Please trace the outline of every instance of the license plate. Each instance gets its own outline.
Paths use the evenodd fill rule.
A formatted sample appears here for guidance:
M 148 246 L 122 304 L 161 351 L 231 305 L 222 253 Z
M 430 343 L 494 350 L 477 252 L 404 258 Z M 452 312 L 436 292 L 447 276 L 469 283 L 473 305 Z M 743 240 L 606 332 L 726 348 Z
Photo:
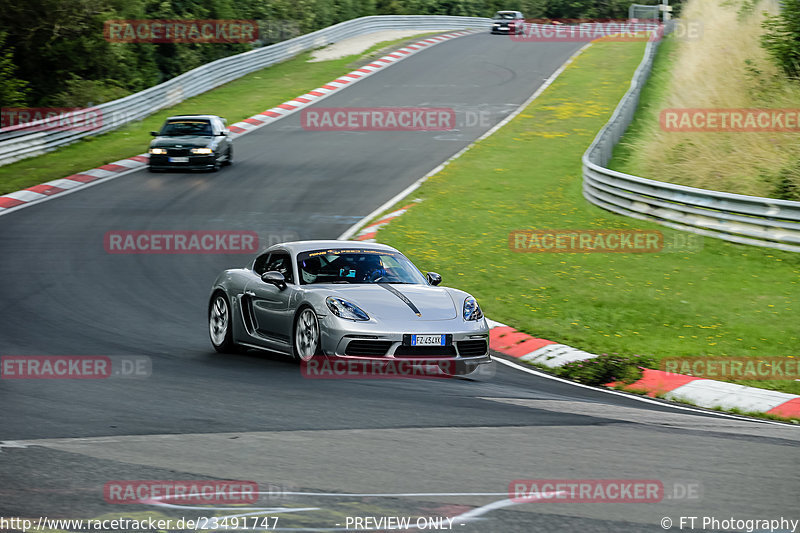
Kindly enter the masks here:
M 445 335 L 411 335 L 411 346 L 444 346 L 446 343 L 445 339 L 446 339 Z
M 189 162 L 189 158 L 187 157 L 169 157 L 169 162 L 176 163 L 187 163 Z

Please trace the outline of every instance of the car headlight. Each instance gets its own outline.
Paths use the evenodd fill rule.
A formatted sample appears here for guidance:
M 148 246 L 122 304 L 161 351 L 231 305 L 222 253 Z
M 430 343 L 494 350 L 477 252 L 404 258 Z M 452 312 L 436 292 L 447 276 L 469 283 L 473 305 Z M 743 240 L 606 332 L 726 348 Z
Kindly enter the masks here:
M 326 300 L 326 304 L 332 313 L 338 317 L 345 319 L 357 321 L 365 321 L 369 320 L 369 315 L 357 306 L 341 298 L 333 297 L 328 297 Z
M 463 316 L 464 320 L 471 321 L 475 321 L 480 320 L 483 316 L 482 311 L 475 298 L 469 295 L 465 300 L 463 306 Z
M 213 150 L 210 148 L 193 148 L 189 150 L 191 151 L 190 152 L 194 154 L 212 154 Z
M 167 150 L 163 148 L 150 148 L 149 151 L 150 154 L 163 155 L 167 153 Z

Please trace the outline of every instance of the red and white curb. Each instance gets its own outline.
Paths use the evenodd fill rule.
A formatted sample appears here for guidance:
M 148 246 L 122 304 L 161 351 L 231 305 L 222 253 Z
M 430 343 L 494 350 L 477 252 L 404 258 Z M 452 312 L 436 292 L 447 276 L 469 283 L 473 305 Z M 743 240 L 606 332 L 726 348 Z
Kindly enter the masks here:
M 643 369 L 642 379 L 624 387 L 629 390 L 644 391 L 651 397 L 662 395 L 665 399 L 690 402 L 700 407 L 729 410 L 736 409 L 746 413 L 761 412 L 788 418 L 800 418 L 800 396 L 781 392 L 677 374 L 651 369 Z M 524 362 L 538 364 L 551 368 L 559 367 L 575 361 L 583 361 L 599 356 L 570 346 L 535 337 L 518 331 L 514 328 L 487 318 L 490 329 L 490 349 Z M 357 225 L 345 234 L 354 233 L 349 239 L 365 242 L 376 242 L 377 232 L 423 200 L 418 199 L 413 202 L 387 214 L 363 227 Z M 367 221 L 375 215 L 368 215 Z M 389 205 L 396 203 L 394 198 Z
M 480 30 L 462 30 L 427 38 L 399 49 L 368 64 L 307 93 L 230 126 L 231 137 L 235 138 L 276 121 L 347 87 L 408 57 L 442 42 L 473 33 Z M 141 169 L 147 165 L 149 155 L 141 154 L 62 178 L 54 180 L 0 196 L 0 215 L 83 188 Z
M 642 379 L 624 387 L 629 390 L 646 391 L 648 396 L 662 395 L 665 399 L 690 402 L 695 405 L 707 408 L 735 409 L 745 412 L 759 412 L 785 417 L 800 417 L 800 396 L 781 392 L 650 369 L 644 369 Z M 490 349 L 523 361 L 537 363 L 552 368 L 559 367 L 571 362 L 591 359 L 599 356 L 548 340 L 536 338 L 494 321 L 490 321 Z
M 624 387 L 629 390 L 644 391 L 651 397 L 662 395 L 665 399 L 690 402 L 701 407 L 728 410 L 736 409 L 746 413 L 755 412 L 766 413 L 788 418 L 800 418 L 800 396 L 786 393 L 666 372 L 652 369 L 643 369 L 642 379 Z M 490 329 L 490 349 L 524 362 L 538 364 L 551 368 L 559 367 L 575 361 L 582 361 L 598 357 L 597 355 L 546 339 L 538 338 L 518 331 L 514 328 L 487 318 Z M 364 242 L 376 242 L 377 231 L 404 214 L 420 200 L 387 214 L 360 229 L 351 239 Z
M 479 30 L 462 30 L 428 38 L 399 49 L 341 77 L 309 92 L 230 126 L 230 130 L 234 136 L 241 135 L 259 128 L 295 112 L 352 84 L 376 73 L 395 63 L 429 47 L 451 39 L 474 33 Z
M 412 203 L 402 207 L 399 209 L 387 214 L 380 219 L 362 228 L 352 239 L 353 240 L 365 242 L 375 242 L 375 238 L 378 230 L 387 225 L 397 217 L 401 216 L 417 203 L 421 202 L 421 199 L 417 199 Z
M 100 180 L 105 180 L 112 177 L 117 177 L 121 174 L 140 169 L 146 165 L 148 160 L 147 154 L 142 154 L 104 165 L 100 167 L 88 170 L 62 178 L 54 180 L 0 196 L 0 215 L 11 210 L 37 202 L 81 188 Z
M 406 198 L 424 183 L 428 179 L 442 171 L 445 167 L 465 153 L 478 143 L 494 134 L 498 130 L 511 121 L 526 108 L 555 81 L 558 76 L 584 51 L 592 44 L 588 43 L 577 51 L 540 85 L 530 97 L 502 120 L 479 137 L 438 165 L 413 183 L 367 215 L 340 235 L 336 240 L 352 240 L 356 234 L 360 236 L 365 234 L 362 227 L 388 209 Z M 365 232 L 373 234 L 388 222 L 389 215 L 384 215 L 381 219 L 368 225 L 373 231 Z M 357 240 L 374 242 L 374 234 Z M 392 213 L 403 214 L 408 206 Z
M 781 392 L 695 377 L 669 373 L 658 370 L 644 369 L 642 379 L 624 388 L 634 390 L 647 390 L 650 397 L 661 393 L 664 398 L 677 401 L 685 400 L 702 407 L 714 408 L 718 407 L 727 410 L 735 409 L 745 412 L 760 412 L 779 416 L 800 418 L 800 396 Z

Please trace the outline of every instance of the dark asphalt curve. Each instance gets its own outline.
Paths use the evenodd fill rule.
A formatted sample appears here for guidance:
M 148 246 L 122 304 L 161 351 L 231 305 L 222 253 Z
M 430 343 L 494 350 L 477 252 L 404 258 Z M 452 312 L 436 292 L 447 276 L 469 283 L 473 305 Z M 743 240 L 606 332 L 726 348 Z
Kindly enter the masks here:
M 407 59 L 324 100 L 314 107 L 430 106 L 454 108 L 460 126 L 453 132 L 305 132 L 298 113 L 236 140 L 236 165 L 214 174 L 151 174 L 140 172 L 0 217 L 1 353 L 5 355 L 148 355 L 152 360 L 152 375 L 146 379 L 0 380 L 0 516 L 91 518 L 103 514 L 136 512 L 175 517 L 211 512 L 109 504 L 103 500 L 103 484 L 117 479 L 248 479 L 267 487 L 292 487 L 295 491 L 353 493 L 365 496 L 268 498 L 262 506 L 317 507 L 316 511 L 280 515 L 281 527 L 335 527 L 351 515 L 454 516 L 474 510 L 482 521 L 459 527 L 460 531 L 659 531 L 662 516 L 732 514 L 750 519 L 791 515 L 798 483 L 786 466 L 797 464 L 797 434 L 792 428 L 685 413 L 534 376 L 496 364 L 495 373 L 470 380 L 409 380 L 347 381 L 303 379 L 297 367 L 279 357 L 260 353 L 222 357 L 211 350 L 205 322 L 209 285 L 220 270 L 247 263 L 249 255 L 110 255 L 103 248 L 106 231 L 143 230 L 245 230 L 258 232 L 263 245 L 282 238 L 332 238 L 493 126 L 521 103 L 582 44 L 578 43 L 520 43 L 482 33 L 446 42 Z M 503 499 L 510 482 L 516 478 L 541 479 L 612 478 L 661 479 L 667 487 L 703 487 L 695 497 L 645 504 L 579 504 L 531 503 L 492 510 L 479 508 Z M 408 496 L 366 496 L 402 492 Z

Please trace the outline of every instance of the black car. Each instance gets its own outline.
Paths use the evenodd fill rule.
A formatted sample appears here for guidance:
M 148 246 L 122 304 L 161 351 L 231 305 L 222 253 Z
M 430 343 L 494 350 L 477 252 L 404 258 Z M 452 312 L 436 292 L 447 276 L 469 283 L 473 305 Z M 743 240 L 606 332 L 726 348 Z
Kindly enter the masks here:
M 233 161 L 233 148 L 225 120 L 215 115 L 182 115 L 168 118 L 159 132 L 150 132 L 156 138 L 151 142 L 149 151 L 149 171 L 154 171 L 171 169 L 192 170 L 219 170 L 221 165 L 230 165 Z
M 493 34 L 522 34 L 524 31 L 524 18 L 521 12 L 517 11 L 497 11 L 494 16 L 491 32 Z

